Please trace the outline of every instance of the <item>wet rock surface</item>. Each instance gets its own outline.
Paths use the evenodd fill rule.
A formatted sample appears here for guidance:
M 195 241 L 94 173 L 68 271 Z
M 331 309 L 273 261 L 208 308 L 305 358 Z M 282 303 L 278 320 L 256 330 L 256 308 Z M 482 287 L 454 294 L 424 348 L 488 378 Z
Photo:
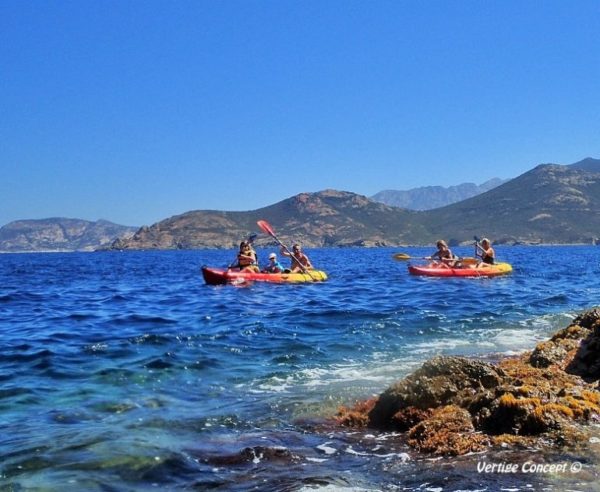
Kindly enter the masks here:
M 419 451 L 441 455 L 457 455 L 481 451 L 494 446 L 527 446 L 546 445 L 575 448 L 587 444 L 586 424 L 600 421 L 600 309 L 594 309 L 577 316 L 570 325 L 554 334 L 549 340 L 539 343 L 534 350 L 517 357 L 507 357 L 494 364 L 488 362 L 460 357 L 437 357 L 428 361 L 418 370 L 390 387 L 378 397 L 359 403 L 352 408 L 340 408 L 336 419 L 343 425 L 406 432 L 407 444 Z

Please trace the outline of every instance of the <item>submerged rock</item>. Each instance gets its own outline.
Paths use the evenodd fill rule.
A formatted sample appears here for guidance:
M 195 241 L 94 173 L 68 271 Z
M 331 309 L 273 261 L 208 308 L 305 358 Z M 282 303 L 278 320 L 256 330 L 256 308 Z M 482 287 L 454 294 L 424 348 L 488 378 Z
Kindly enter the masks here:
M 342 425 L 407 432 L 408 444 L 419 451 L 445 455 L 456 455 L 479 451 L 491 446 L 521 445 L 529 446 L 544 442 L 560 446 L 574 447 L 589 441 L 584 423 L 600 420 L 600 395 L 598 384 L 600 377 L 600 309 L 595 309 L 576 317 L 572 324 L 556 333 L 550 340 L 538 344 L 532 352 L 516 358 L 505 358 L 495 364 L 461 357 L 438 357 L 426 362 L 417 371 L 391 386 L 377 398 L 362 402 L 350 409 L 340 408 L 337 418 Z

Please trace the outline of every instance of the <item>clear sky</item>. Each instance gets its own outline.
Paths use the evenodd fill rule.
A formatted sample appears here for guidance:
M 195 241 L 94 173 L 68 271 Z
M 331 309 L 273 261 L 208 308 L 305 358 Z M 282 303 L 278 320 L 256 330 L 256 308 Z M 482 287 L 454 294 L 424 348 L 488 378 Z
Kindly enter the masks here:
M 330 188 L 370 195 L 385 189 L 407 189 L 428 185 L 450 185 L 518 176 L 541 162 L 568 164 L 589 156 L 600 158 L 600 1 L 503 0 L 493 1 L 261 0 L 257 1 L 0 0 L 0 225 L 23 218 L 68 217 L 96 220 L 101 218 L 128 225 L 150 224 L 176 214 L 198 209 L 253 210 L 303 192 Z

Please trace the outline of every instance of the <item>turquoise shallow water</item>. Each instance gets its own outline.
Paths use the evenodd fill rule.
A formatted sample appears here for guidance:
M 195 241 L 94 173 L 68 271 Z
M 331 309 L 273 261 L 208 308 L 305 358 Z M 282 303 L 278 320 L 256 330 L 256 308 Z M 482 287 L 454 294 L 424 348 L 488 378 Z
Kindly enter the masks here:
M 497 254 L 516 268 L 511 276 L 489 279 L 443 279 L 410 277 L 403 262 L 391 260 L 392 249 L 309 249 L 312 261 L 331 275 L 324 284 L 296 285 L 204 286 L 199 270 L 201 265 L 222 266 L 232 260 L 233 251 L 198 251 L 0 255 L 0 485 L 11 490 L 145 490 L 149 488 L 248 490 L 498 490 L 499 483 L 512 490 L 563 489 L 565 484 L 584 489 L 597 478 L 593 455 L 543 458 L 582 460 L 584 470 L 576 476 L 478 474 L 479 456 L 434 461 L 411 452 L 399 436 L 342 430 L 326 423 L 339 405 L 374 396 L 436 354 L 486 355 L 519 353 L 568 323 L 577 312 L 600 304 L 600 248 L 575 246 L 571 247 L 497 247 Z M 431 253 L 432 248 L 406 248 L 413 257 Z M 457 249 L 458 254 L 472 255 L 472 248 Z M 520 456 L 541 458 L 531 449 Z M 269 251 L 258 251 L 264 259 Z

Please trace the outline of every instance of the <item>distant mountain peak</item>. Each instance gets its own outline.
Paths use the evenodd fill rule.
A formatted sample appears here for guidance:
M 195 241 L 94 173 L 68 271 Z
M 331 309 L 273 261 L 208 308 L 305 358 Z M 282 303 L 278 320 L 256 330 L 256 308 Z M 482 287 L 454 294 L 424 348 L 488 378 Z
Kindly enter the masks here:
M 383 203 L 392 206 L 414 210 L 429 210 L 441 207 L 467 199 L 490 190 L 508 181 L 497 178 L 493 178 L 479 185 L 472 183 L 464 183 L 454 186 L 445 187 L 441 186 L 427 186 L 415 188 L 407 190 L 384 190 L 372 196 L 371 200 Z
M 595 173 L 600 172 L 600 159 L 590 158 L 592 157 L 588 157 L 584 159 L 568 166 L 573 169 L 582 170 Z

